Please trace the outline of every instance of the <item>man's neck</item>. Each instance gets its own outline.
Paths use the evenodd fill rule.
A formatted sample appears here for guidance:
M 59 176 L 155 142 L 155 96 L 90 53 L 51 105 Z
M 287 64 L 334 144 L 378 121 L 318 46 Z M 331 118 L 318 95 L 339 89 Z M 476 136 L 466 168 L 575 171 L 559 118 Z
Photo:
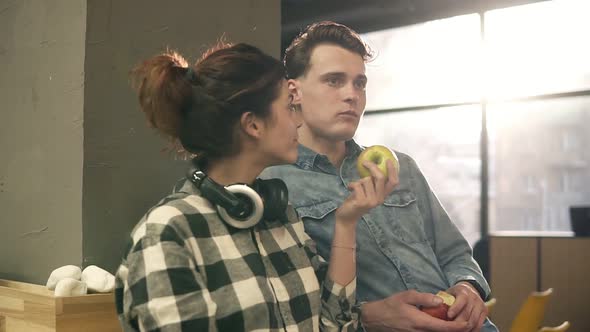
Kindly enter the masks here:
M 346 145 L 344 140 L 339 140 L 335 141 L 315 136 L 315 137 L 307 133 L 300 132 L 299 140 L 301 144 L 307 147 L 320 154 L 326 155 L 329 160 L 335 167 L 339 168 L 341 164 L 344 159 L 346 152 Z

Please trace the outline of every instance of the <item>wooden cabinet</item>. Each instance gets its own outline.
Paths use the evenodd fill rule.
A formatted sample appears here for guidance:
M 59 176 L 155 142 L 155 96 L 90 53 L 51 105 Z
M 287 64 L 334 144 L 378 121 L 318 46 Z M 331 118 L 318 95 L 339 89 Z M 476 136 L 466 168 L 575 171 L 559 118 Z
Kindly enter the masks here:
M 537 241 L 533 238 L 518 238 L 491 237 L 489 246 L 490 250 L 490 285 L 492 289 L 492 295 L 498 300 L 492 312 L 491 318 L 501 331 L 508 331 L 510 324 L 520 305 L 529 293 L 537 288 Z
M 501 331 L 508 331 L 512 320 L 528 294 L 533 291 L 553 288 L 554 292 L 547 307 L 544 326 L 557 326 L 567 319 L 572 325 L 568 332 L 585 332 L 590 331 L 590 305 L 588 301 L 590 297 L 590 244 L 590 238 L 585 238 L 550 236 L 516 235 L 507 236 L 493 235 L 490 238 L 490 279 L 493 295 L 498 301 L 493 311 L 492 318 Z

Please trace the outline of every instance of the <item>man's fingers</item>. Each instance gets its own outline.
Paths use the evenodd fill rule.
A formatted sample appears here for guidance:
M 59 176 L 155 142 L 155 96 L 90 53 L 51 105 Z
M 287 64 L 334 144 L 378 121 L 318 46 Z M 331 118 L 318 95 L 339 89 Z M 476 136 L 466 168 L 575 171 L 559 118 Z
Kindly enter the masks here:
M 485 310 L 480 313 L 480 316 L 477 322 L 476 326 L 474 326 L 473 332 L 477 332 L 480 331 L 486 318 L 488 313 L 487 310 Z
M 471 310 L 470 324 L 473 329 L 473 331 L 478 331 L 482 328 L 483 322 L 487 316 L 487 310 L 485 306 L 485 305 L 480 306 L 476 304 L 475 306 L 474 304 L 472 311 Z
M 463 332 L 467 331 L 468 327 L 468 321 L 446 321 L 432 317 L 426 314 L 425 314 L 417 320 L 416 325 L 417 330 L 421 331 L 444 332 Z
M 477 325 L 477 321 L 479 318 L 479 312 L 474 311 L 474 306 L 469 303 L 467 303 L 467 304 L 464 308 L 459 314 L 456 319 L 469 322 L 469 326 L 472 328 Z
M 418 292 L 414 290 L 410 290 L 403 293 L 404 302 L 418 307 L 422 306 L 427 307 L 435 307 L 444 302 L 443 299 L 433 294 L 428 293 L 424 293 Z
M 481 329 L 485 320 L 486 316 L 487 318 L 487 313 L 483 312 L 481 312 L 479 316 L 471 326 L 472 328 L 468 331 L 471 332 L 477 332 L 481 331 Z
M 459 314 L 463 312 L 468 304 L 468 298 L 465 296 L 456 296 L 455 301 L 448 311 L 448 315 L 450 319 L 455 319 Z M 468 320 L 469 316 L 465 317 L 464 318 L 463 316 L 464 320 Z
M 447 321 L 435 318 L 421 311 L 418 307 L 432 307 L 442 304 L 442 298 L 429 293 L 421 293 L 414 290 L 410 290 L 395 294 L 383 300 L 387 307 L 386 311 L 391 314 L 389 321 L 381 321 L 382 326 L 388 326 L 393 331 L 420 331 L 443 332 L 466 332 L 470 330 L 467 321 Z

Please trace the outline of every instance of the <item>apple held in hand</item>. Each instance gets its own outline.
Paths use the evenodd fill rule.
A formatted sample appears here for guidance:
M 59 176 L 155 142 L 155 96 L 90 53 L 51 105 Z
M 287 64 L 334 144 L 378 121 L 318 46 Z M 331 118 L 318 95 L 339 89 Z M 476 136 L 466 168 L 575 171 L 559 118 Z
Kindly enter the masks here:
M 376 164 L 380 171 L 386 176 L 388 175 L 386 160 L 392 160 L 396 172 L 399 173 L 399 162 L 397 157 L 395 153 L 386 146 L 378 145 L 372 145 L 374 146 L 367 147 L 359 156 L 357 160 L 357 170 L 361 178 L 371 176 L 370 170 L 363 166 L 362 163 L 366 160 L 370 161 Z
M 436 295 L 443 299 L 443 303 L 435 307 L 422 307 L 421 310 L 426 313 L 432 316 L 446 321 L 450 320 L 447 314 L 450 307 L 455 301 L 455 297 L 448 293 L 443 291 L 439 291 Z

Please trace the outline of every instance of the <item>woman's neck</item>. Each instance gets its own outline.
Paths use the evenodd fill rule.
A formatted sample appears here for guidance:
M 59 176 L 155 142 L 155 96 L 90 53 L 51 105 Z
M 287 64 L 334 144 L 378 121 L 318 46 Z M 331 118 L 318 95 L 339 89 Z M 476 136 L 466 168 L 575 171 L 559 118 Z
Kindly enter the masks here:
M 228 185 L 237 183 L 252 184 L 256 178 L 262 171 L 264 167 L 257 164 L 252 158 L 248 158 L 245 154 L 240 154 L 230 157 L 226 157 L 212 161 L 210 161 L 206 171 L 207 176 L 208 176 L 220 185 Z

